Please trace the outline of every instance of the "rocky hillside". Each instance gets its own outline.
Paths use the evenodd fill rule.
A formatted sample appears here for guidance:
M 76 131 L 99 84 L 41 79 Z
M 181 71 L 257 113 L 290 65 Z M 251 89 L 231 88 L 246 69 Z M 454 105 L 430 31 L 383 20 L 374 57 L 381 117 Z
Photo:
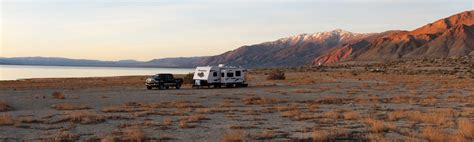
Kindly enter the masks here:
M 412 31 L 394 31 L 377 38 L 368 40 L 364 39 L 360 41 L 332 49 L 331 51 L 320 56 L 313 60 L 313 64 L 325 63 L 323 64 L 345 61 L 385 61 L 402 59 L 433 58 L 461 56 L 467 55 L 472 51 L 474 51 L 474 11 L 467 11 L 437 21 L 421 27 Z
M 275 41 L 241 47 L 235 50 L 218 55 L 205 58 L 197 63 L 201 65 L 212 65 L 221 63 L 225 63 L 231 65 L 243 65 L 247 67 L 270 67 L 293 66 L 297 66 L 311 63 L 312 60 L 329 50 L 357 41 L 380 34 L 362 34 L 349 32 L 338 29 L 333 31 L 308 34 L 302 34 L 280 39 Z

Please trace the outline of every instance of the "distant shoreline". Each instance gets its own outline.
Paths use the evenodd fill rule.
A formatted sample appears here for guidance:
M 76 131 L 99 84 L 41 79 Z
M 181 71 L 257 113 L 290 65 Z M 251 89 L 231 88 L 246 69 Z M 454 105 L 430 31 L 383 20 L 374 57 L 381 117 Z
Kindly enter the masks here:
M 107 67 L 124 68 L 165 68 L 182 69 L 191 69 L 194 67 L 175 67 L 157 66 L 115 66 L 99 65 L 95 66 L 97 65 L 58 65 L 44 64 L 46 65 L 40 64 L 8 64 L 0 63 L 0 65 L 7 65 L 18 66 L 42 66 L 59 67 Z

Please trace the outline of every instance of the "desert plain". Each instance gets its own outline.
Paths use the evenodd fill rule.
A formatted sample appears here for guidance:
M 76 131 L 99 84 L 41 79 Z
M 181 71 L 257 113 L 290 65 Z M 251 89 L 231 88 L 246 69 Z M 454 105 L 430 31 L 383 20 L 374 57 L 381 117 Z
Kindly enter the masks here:
M 250 69 L 247 75 L 249 87 L 243 88 L 208 88 L 196 89 L 187 84 L 178 90 L 172 88 L 165 90 L 147 90 L 144 85 L 145 76 L 31 79 L 8 81 L 0 81 L 0 141 L 194 141 L 361 141 L 369 140 L 384 141 L 474 141 L 474 91 L 473 56 L 455 59 L 420 60 L 364 65 L 309 66 L 293 68 L 267 69 Z M 285 79 L 277 80 L 267 78 L 277 69 L 285 73 Z M 185 75 L 175 75 L 181 78 Z

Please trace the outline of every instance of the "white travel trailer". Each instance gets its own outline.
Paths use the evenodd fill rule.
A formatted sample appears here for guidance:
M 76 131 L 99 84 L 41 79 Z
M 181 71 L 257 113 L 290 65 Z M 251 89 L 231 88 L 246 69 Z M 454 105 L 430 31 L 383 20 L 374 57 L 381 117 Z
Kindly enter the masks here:
M 205 86 L 209 87 L 212 86 L 215 88 L 220 88 L 221 86 L 232 87 L 247 87 L 248 85 L 245 81 L 245 77 L 246 69 L 240 67 L 230 66 L 225 66 L 222 64 L 218 65 L 220 66 L 206 66 L 196 67 L 193 78 L 194 82 L 193 88 L 194 87 L 201 87 Z

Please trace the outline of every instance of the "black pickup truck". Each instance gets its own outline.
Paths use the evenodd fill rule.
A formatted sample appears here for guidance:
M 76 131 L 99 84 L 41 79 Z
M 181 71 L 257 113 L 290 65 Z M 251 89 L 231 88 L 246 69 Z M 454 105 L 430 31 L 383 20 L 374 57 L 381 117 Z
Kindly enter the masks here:
M 183 82 L 183 79 L 178 78 L 174 78 L 172 74 L 157 74 L 146 79 L 145 82 L 145 86 L 146 86 L 148 90 L 153 89 L 153 87 L 156 87 L 161 90 L 166 89 L 167 89 L 170 87 L 174 87 L 179 90 Z

